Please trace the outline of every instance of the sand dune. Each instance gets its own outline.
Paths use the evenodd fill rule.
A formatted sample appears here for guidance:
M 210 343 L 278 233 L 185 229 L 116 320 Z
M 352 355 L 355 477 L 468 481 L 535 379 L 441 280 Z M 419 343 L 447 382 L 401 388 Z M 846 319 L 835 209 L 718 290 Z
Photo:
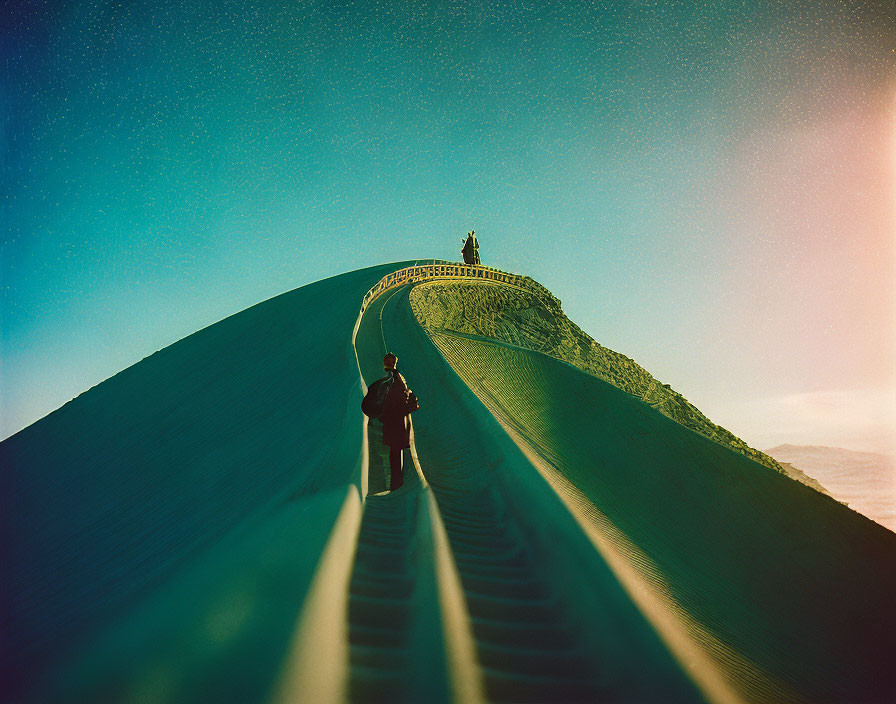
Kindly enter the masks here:
M 886 656 L 894 650 L 894 616 L 888 602 L 896 587 L 894 535 L 835 502 L 674 422 L 646 403 L 561 360 L 513 345 L 423 329 L 410 307 L 410 284 L 384 293 L 358 318 L 360 297 L 384 274 L 402 265 L 386 265 L 335 277 L 272 299 L 197 333 L 126 370 L 0 445 L 4 498 L 4 583 L 3 695 L 14 701 L 530 701 L 885 701 L 895 692 Z M 387 348 L 399 354 L 401 369 L 421 399 L 405 486 L 392 494 L 376 421 L 368 425 L 357 408 L 363 386 L 381 375 L 380 359 Z

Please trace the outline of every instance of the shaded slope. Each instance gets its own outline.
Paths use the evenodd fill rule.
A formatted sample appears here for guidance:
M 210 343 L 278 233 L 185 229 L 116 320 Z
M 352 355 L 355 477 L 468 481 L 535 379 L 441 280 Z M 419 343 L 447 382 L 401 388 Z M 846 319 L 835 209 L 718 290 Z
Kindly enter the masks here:
M 4 621 L 3 690 L 26 693 L 39 681 L 64 693 L 68 684 L 57 679 L 56 665 L 74 663 L 76 654 L 110 623 L 110 631 L 69 677 L 88 694 L 97 682 L 118 697 L 129 696 L 154 666 L 159 672 L 159 696 L 215 696 L 213 678 L 201 676 L 236 659 L 243 664 L 229 673 L 227 691 L 261 696 L 276 667 L 317 556 L 348 484 L 358 479 L 361 445 L 356 401 L 359 383 L 350 337 L 361 297 L 379 278 L 399 265 L 383 265 L 335 277 L 276 297 L 185 338 L 106 381 L 0 444 L 3 503 Z
M 479 281 L 438 281 L 415 287 L 411 300 L 418 319 L 427 329 L 483 336 L 547 354 L 572 364 L 643 400 L 677 422 L 780 472 L 784 469 L 772 458 L 754 449 L 725 429 L 713 423 L 679 393 L 659 381 L 630 358 L 600 345 L 565 316 L 557 299 L 517 288 Z M 823 492 L 823 488 L 814 480 L 795 473 L 795 478 Z
M 516 347 L 435 332 L 432 337 L 455 370 L 513 435 L 565 481 L 569 500 L 639 570 L 645 582 L 666 596 L 666 609 L 676 613 L 740 695 L 756 702 L 789 700 L 874 702 L 893 701 L 896 684 L 890 660 L 896 649 L 896 615 L 890 602 L 896 590 L 896 536 L 834 501 L 789 480 L 678 425 L 645 404 L 609 384 L 548 356 Z
M 698 701 L 701 697 L 637 610 L 546 482 L 542 478 L 442 358 L 414 318 L 408 303 L 408 286 L 377 298 L 365 315 L 358 337 L 358 352 L 363 364 L 370 364 L 369 378 L 374 378 L 385 347 L 399 355 L 399 365 L 421 401 L 421 410 L 414 415 L 416 445 L 423 471 L 434 493 L 443 517 L 471 616 L 476 652 L 490 701 Z M 382 329 L 369 324 L 381 318 Z

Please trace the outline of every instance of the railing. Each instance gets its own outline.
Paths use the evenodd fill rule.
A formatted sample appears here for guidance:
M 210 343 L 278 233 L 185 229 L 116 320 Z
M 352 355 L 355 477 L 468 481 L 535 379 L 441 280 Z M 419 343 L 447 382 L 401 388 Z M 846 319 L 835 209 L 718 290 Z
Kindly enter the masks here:
M 360 313 L 362 315 L 371 302 L 385 291 L 405 284 L 438 279 L 469 279 L 502 283 L 530 292 L 560 308 L 560 301 L 547 289 L 530 277 L 506 272 L 491 267 L 461 264 L 444 260 L 432 260 L 432 263 L 419 264 L 401 269 L 386 275 L 366 293 L 362 300 Z

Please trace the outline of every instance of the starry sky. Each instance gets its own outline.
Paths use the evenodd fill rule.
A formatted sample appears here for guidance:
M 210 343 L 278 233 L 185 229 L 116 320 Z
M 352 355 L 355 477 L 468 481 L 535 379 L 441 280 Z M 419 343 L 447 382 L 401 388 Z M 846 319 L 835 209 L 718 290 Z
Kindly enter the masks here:
M 569 316 L 601 343 L 632 357 L 714 419 L 759 448 L 785 442 L 822 444 L 874 451 L 893 450 L 896 317 L 896 13 L 889 2 L 812 1 L 599 2 L 501 1 L 307 1 L 160 0 L 23 2 L 0 8 L 0 215 L 1 439 L 141 358 L 211 323 L 271 296 L 322 278 L 376 263 L 428 257 L 458 259 L 461 237 L 475 227 L 485 264 L 533 276 L 560 297 Z

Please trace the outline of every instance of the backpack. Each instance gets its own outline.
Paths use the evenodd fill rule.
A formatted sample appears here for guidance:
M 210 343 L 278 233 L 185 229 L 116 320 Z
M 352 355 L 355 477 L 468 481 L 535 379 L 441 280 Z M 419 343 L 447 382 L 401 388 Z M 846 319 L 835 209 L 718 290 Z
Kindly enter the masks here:
M 390 375 L 371 384 L 361 404 L 361 409 L 364 414 L 371 418 L 379 418 L 382 414 L 386 399 L 392 386 L 394 378 Z

